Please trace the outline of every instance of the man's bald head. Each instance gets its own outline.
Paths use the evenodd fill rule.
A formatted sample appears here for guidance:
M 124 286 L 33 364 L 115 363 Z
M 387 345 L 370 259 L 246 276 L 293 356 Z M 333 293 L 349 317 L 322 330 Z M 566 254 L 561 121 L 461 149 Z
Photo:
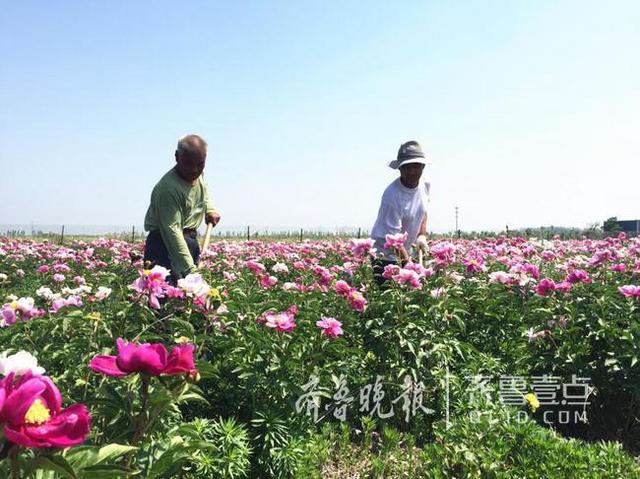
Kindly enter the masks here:
M 175 154 L 176 164 L 177 171 L 180 177 L 189 182 L 195 182 L 202 173 L 204 168 L 207 154 L 207 144 L 199 135 L 186 135 L 179 140 Z
M 207 144 L 204 139 L 197 135 L 191 134 L 192 135 L 187 135 L 179 139 L 177 146 L 176 153 L 176 157 L 184 154 L 191 155 L 206 156 L 207 152 Z

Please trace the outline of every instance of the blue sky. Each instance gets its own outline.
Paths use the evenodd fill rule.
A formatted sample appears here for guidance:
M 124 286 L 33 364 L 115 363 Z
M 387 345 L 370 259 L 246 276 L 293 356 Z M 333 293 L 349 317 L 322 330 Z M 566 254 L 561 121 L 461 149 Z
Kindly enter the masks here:
M 629 1 L 328 2 L 182 2 L 154 1 L 68 2 L 5 2 L 0 20 L 0 163 L 3 171 L 0 193 L 0 223 L 141 224 L 153 185 L 172 165 L 176 139 L 186 133 L 199 133 L 209 142 L 210 151 L 205 175 L 223 218 L 220 228 L 249 224 L 289 227 L 372 226 L 383 189 L 398 174 L 386 166 L 404 140 L 418 139 L 433 161 L 430 229 L 438 232 L 454 229 L 454 206 L 460 207 L 460 227 L 471 230 L 544 225 L 583 226 L 616 215 L 620 218 L 640 218 L 640 54 L 640 2 Z

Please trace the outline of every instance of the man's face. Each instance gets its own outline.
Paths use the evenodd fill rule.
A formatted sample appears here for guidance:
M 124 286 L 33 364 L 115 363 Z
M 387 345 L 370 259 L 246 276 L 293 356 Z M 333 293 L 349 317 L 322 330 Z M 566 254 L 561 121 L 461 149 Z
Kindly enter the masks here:
M 422 173 L 424 169 L 424 165 L 419 163 L 413 163 L 400 166 L 401 182 L 406 186 L 410 188 L 414 188 L 418 186 Z
M 206 160 L 206 153 L 188 153 L 184 152 L 180 153 L 176 152 L 176 168 L 180 177 L 187 181 L 195 181 L 202 173 L 204 169 Z

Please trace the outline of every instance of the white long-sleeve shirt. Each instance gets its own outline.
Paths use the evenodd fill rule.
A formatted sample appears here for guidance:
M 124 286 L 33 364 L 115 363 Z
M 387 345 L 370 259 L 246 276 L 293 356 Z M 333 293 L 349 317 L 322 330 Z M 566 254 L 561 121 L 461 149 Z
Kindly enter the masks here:
M 370 235 L 375 241 L 375 246 L 378 255 L 382 254 L 384 260 L 397 261 L 396 256 L 392 250 L 384 248 L 385 238 L 387 234 L 407 233 L 407 238 L 404 243 L 407 252 L 411 253 L 411 246 L 416 241 L 422 221 L 428 210 L 430 183 L 421 181 L 417 187 L 412 189 L 403 185 L 398 177 L 384 190 L 377 218 Z

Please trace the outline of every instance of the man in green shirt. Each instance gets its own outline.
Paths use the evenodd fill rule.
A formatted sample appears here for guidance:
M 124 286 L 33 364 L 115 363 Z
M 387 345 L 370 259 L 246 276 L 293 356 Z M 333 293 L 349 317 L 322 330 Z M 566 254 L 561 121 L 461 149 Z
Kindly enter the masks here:
M 145 217 L 145 230 L 149 231 L 145 245 L 144 260 L 170 269 L 174 281 L 196 270 L 200 252 L 197 240 L 197 230 L 203 219 L 214 226 L 220 221 L 220 216 L 214 207 L 209 195 L 208 190 L 202 175 L 205 166 L 207 151 L 207 143 L 198 135 L 187 135 L 179 140 L 175 154 L 176 166 L 166 173 L 155 186 L 151 195 L 151 201 Z

